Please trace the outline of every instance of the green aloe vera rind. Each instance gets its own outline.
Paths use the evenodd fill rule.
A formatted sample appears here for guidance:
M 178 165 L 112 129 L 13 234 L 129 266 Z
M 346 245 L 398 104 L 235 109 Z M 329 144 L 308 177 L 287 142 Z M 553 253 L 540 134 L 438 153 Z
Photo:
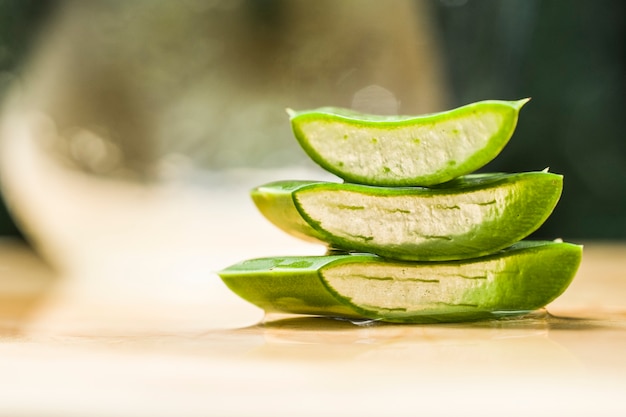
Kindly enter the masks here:
M 348 182 L 382 186 L 429 186 L 439 184 L 478 170 L 496 157 L 507 144 L 516 127 L 520 109 L 529 99 L 514 101 L 488 100 L 474 103 L 444 112 L 418 116 L 378 116 L 362 114 L 346 109 L 328 107 L 303 111 L 289 111 L 293 132 L 298 141 L 310 158 L 323 168 Z
M 350 255 L 265 258 L 245 261 L 222 270 L 219 274 L 227 286 L 241 297 L 269 312 L 320 315 L 350 318 L 361 318 L 402 323 L 426 323 L 464 321 L 523 314 L 545 306 L 564 292 L 572 280 L 581 262 L 582 246 L 559 242 L 522 241 L 502 251 L 485 257 L 461 261 L 434 262 L 405 262 L 391 261 L 372 255 Z
M 333 247 L 350 251 L 362 251 L 393 259 L 419 261 L 430 261 L 466 259 L 487 255 L 507 247 L 528 236 L 542 225 L 552 212 L 560 197 L 562 189 L 562 176 L 545 172 L 528 172 L 516 174 L 479 174 L 466 176 L 433 188 L 409 187 L 374 187 L 354 184 L 298 181 L 280 181 L 255 188 L 250 194 L 262 214 L 279 228 L 295 236 L 328 244 Z

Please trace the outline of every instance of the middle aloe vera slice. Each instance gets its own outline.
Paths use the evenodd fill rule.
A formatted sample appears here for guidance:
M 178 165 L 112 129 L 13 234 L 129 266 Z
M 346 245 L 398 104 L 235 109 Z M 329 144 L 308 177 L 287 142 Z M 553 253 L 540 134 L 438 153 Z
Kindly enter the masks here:
M 251 193 L 254 202 L 265 217 L 284 231 L 300 238 L 322 242 L 338 249 L 367 252 L 394 259 L 426 261 L 467 259 L 491 254 L 523 239 L 539 228 L 552 212 L 560 197 L 562 189 L 562 175 L 545 172 L 529 172 L 516 174 L 477 174 L 465 176 L 435 188 L 407 187 L 377 187 L 344 183 L 297 181 L 282 181 L 270 183 L 256 188 Z

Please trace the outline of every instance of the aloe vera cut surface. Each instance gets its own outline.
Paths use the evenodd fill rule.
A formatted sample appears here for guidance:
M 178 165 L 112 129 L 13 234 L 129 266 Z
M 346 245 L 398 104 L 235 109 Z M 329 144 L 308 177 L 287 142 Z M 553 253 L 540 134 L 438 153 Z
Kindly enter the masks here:
M 222 270 L 219 274 L 226 285 L 238 295 L 268 312 L 275 312 L 376 320 L 403 323 L 427 323 L 465 321 L 523 314 L 545 306 L 565 291 L 575 275 L 582 257 L 582 246 L 559 242 L 523 241 L 495 254 L 481 258 L 462 261 L 434 262 L 405 262 L 391 261 L 372 255 L 348 255 L 263 258 L 245 261 Z
M 347 109 L 328 107 L 302 111 L 289 111 L 292 128 L 295 136 L 309 157 L 323 168 L 348 182 L 384 186 L 427 186 L 439 184 L 476 171 L 497 156 L 509 141 L 516 127 L 520 110 L 529 99 L 514 101 L 487 100 L 478 102 L 440 113 L 416 116 L 380 116 L 361 114 Z
M 546 172 L 528 172 L 516 174 L 476 174 L 463 177 L 434 188 L 412 187 L 378 187 L 344 183 L 293 181 L 279 181 L 260 186 L 252 190 L 251 196 L 261 213 L 276 226 L 297 237 L 324 243 L 334 248 L 372 253 L 392 259 L 426 261 L 467 259 L 486 255 L 505 248 L 526 237 L 539 228 L 552 212 L 562 193 L 562 176 Z

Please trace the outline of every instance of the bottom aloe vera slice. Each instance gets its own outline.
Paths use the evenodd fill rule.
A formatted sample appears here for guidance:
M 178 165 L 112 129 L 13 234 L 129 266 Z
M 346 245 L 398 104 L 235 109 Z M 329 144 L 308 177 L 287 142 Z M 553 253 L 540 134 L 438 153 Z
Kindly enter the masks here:
M 248 260 L 222 270 L 219 274 L 226 285 L 239 296 L 269 312 L 276 312 L 352 318 L 360 318 L 403 323 L 427 323 L 464 321 L 523 314 L 545 306 L 564 292 L 574 277 L 582 258 L 582 246 L 560 242 L 522 241 L 498 253 L 481 258 L 462 261 L 432 262 L 410 262 L 390 261 L 370 254 L 264 258 Z
M 465 176 L 437 187 L 376 187 L 344 183 L 296 181 L 279 181 L 256 187 L 251 193 L 253 201 L 264 216 L 282 230 L 301 238 L 323 242 L 339 249 L 372 253 L 393 259 L 427 261 L 468 259 L 493 253 L 525 238 L 540 227 L 553 211 L 561 195 L 563 179 L 561 175 L 545 172 L 528 172 L 515 174 L 477 174 Z

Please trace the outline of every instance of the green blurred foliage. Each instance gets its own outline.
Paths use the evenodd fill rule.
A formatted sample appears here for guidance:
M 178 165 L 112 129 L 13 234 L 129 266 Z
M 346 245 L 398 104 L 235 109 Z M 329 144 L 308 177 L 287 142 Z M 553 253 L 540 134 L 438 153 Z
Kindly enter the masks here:
M 462 2 L 439 2 L 436 9 L 443 49 L 456 105 L 487 98 L 515 99 L 533 97 L 521 113 L 517 130 L 508 146 L 485 170 L 496 171 L 540 170 L 549 167 L 551 171 L 564 175 L 564 192 L 557 209 L 535 236 L 546 238 L 593 238 L 626 239 L 626 142 L 622 127 L 626 106 L 626 25 L 626 2 L 619 0 L 588 1 L 584 0 L 481 0 Z
M 18 76 L 19 71 L 40 32 L 42 24 L 55 8 L 57 2 L 52 0 L 0 0 L 0 100 L 12 81 Z M 0 235 L 20 235 L 19 230 L 11 219 L 1 194 L 0 195 Z
M 626 2 L 618 0 L 424 0 L 432 6 L 434 27 L 439 37 L 452 97 L 451 107 L 483 99 L 515 99 L 532 96 L 532 101 L 523 109 L 517 131 L 501 155 L 484 169 L 491 171 L 525 171 L 546 169 L 565 175 L 564 195 L 554 214 L 534 237 L 576 239 L 587 238 L 626 239 L 626 142 L 621 130 L 626 104 L 625 32 Z M 37 0 L 0 0 L 0 96 L 23 62 L 47 16 L 54 10 L 57 2 Z M 0 235 L 17 233 L 0 200 Z M 261 19 L 276 10 L 277 1 L 264 0 L 256 4 Z

